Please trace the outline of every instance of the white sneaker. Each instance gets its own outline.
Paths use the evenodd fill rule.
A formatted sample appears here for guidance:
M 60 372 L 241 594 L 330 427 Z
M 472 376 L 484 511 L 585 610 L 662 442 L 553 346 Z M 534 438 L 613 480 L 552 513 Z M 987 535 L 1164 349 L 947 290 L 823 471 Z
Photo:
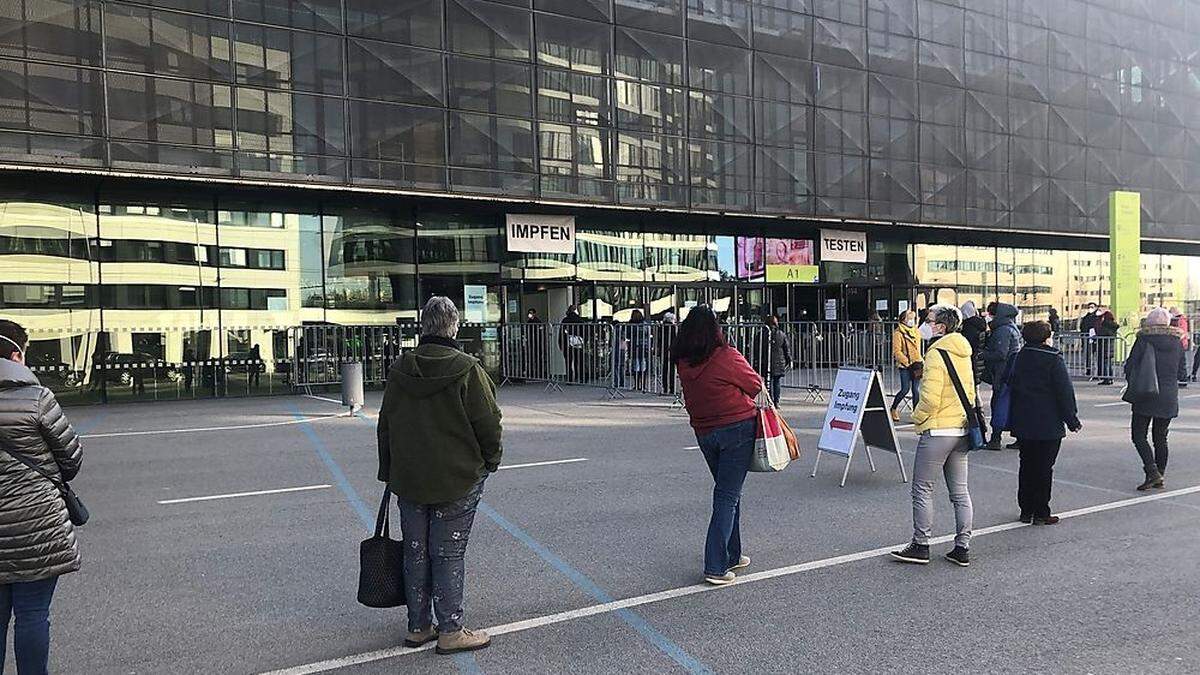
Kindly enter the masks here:
M 704 581 L 712 585 L 719 586 L 732 584 L 736 580 L 736 576 L 731 570 L 722 575 L 716 575 L 704 574 Z
M 734 571 L 742 569 L 748 567 L 750 564 L 750 559 L 748 556 L 742 555 L 737 563 L 730 568 L 730 571 Z

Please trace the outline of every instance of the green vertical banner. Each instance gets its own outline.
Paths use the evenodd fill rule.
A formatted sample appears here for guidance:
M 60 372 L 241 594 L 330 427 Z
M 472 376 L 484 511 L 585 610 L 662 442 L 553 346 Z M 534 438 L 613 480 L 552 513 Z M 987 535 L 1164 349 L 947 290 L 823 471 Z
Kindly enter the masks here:
M 1110 193 L 1109 206 L 1110 236 L 1111 310 L 1122 327 L 1122 335 L 1135 330 L 1139 327 L 1141 307 L 1140 282 L 1140 240 L 1141 230 L 1140 209 L 1141 193 L 1124 191 L 1114 191 Z

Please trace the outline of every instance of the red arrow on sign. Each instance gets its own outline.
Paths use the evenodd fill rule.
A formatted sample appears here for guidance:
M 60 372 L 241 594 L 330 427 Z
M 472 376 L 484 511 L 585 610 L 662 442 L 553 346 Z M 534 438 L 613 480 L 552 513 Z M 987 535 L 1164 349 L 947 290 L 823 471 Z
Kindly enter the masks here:
M 837 419 L 831 419 L 829 424 L 830 428 L 853 432 L 854 426 L 851 422 Z

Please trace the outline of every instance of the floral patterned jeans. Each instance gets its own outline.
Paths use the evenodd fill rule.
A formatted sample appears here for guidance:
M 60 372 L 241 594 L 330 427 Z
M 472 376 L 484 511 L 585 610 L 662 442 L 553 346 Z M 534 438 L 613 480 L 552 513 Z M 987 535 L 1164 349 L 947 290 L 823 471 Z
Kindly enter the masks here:
M 416 504 L 397 498 L 404 539 L 404 567 L 409 631 L 421 631 L 431 626 L 436 611 L 439 634 L 458 632 L 462 627 L 464 574 L 464 559 L 469 536 L 486 479 L 482 479 L 461 499 L 437 504 Z

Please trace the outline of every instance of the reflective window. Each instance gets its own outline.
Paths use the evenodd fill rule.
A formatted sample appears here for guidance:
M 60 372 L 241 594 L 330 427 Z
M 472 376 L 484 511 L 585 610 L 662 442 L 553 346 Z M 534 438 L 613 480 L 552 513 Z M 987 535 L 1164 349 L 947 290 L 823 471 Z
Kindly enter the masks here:
M 341 0 L 233 0 L 234 18 L 295 28 L 333 32 L 342 31 Z
M 547 120 L 604 126 L 611 126 L 610 79 L 545 68 L 538 68 L 538 117 Z
M 534 186 L 534 139 L 531 121 L 465 113 L 452 113 L 450 121 L 450 157 L 452 186 L 475 191 L 514 194 L 532 194 Z
M 272 88 L 295 89 L 340 95 L 343 90 L 342 78 L 341 41 L 336 38 L 320 34 L 269 28 L 246 24 L 235 24 L 235 56 L 237 80 L 243 83 Z
M 41 131 L 84 135 L 99 134 L 103 128 L 103 108 L 100 76 L 98 72 L 65 66 L 27 63 L 0 59 L 0 127 L 25 131 Z
M 323 215 L 321 221 L 325 266 L 326 310 L 330 320 L 336 323 L 392 323 L 397 316 L 414 318 L 417 307 L 414 229 L 410 221 L 393 212 L 335 208 Z
M 568 14 L 598 21 L 608 21 L 611 17 L 611 11 L 610 0 L 535 0 L 535 9 L 564 14 Z
M 229 30 L 229 21 L 110 3 L 106 12 L 106 53 L 109 67 L 168 75 L 228 81 L 231 77 Z
M 531 117 L 531 66 L 504 62 L 451 56 L 448 63 L 449 71 L 449 106 L 455 108 L 526 117 Z
M 712 45 L 705 45 L 701 48 L 694 46 L 689 50 L 689 83 L 691 87 L 724 93 L 746 96 L 750 95 L 750 52 L 742 49 Z
M 531 18 L 528 12 L 476 0 L 447 0 L 448 46 L 452 51 L 488 57 L 526 60 L 530 59 Z
M 108 78 L 110 133 L 116 138 L 212 147 L 232 147 L 232 96 L 231 87 L 206 83 L 111 73 Z
M 537 61 L 542 64 L 589 74 L 611 74 L 612 30 L 610 25 L 588 21 L 545 15 L 536 15 Z M 585 3 L 589 0 L 572 0 L 572 2 Z
M 252 89 L 241 87 L 237 92 L 238 148 L 244 150 L 308 154 L 345 154 L 347 150 L 344 131 L 345 120 L 342 100 L 295 93 Z
M 442 46 L 442 0 L 345 0 L 347 30 L 350 34 L 425 47 L 437 48 Z
M 750 19 L 749 2 L 745 0 L 687 0 L 688 26 L 688 37 L 693 39 L 745 47 L 750 47 L 749 27 Z
M 100 3 L 87 0 L 11 0 L 0 5 L 0 56 L 62 62 L 80 65 L 98 65 L 101 57 L 100 40 Z
M 623 27 L 616 27 L 616 63 L 615 72 L 617 77 L 652 82 L 659 82 L 673 84 L 682 84 L 684 79 L 683 63 L 684 59 L 684 44 L 682 40 L 652 33 Z
M 618 198 L 622 203 L 645 202 L 660 202 L 680 204 L 686 202 L 686 164 L 683 139 L 677 137 L 621 132 L 617 139 L 617 182 Z
M 612 199 L 614 195 L 609 131 L 604 129 L 543 123 L 539 125 L 539 143 L 542 195 L 556 195 L 597 199 Z
M 445 92 L 443 70 L 443 57 L 440 53 L 403 46 L 363 40 L 352 39 L 347 42 L 347 77 L 351 96 L 425 105 L 437 105 L 445 102 Z

